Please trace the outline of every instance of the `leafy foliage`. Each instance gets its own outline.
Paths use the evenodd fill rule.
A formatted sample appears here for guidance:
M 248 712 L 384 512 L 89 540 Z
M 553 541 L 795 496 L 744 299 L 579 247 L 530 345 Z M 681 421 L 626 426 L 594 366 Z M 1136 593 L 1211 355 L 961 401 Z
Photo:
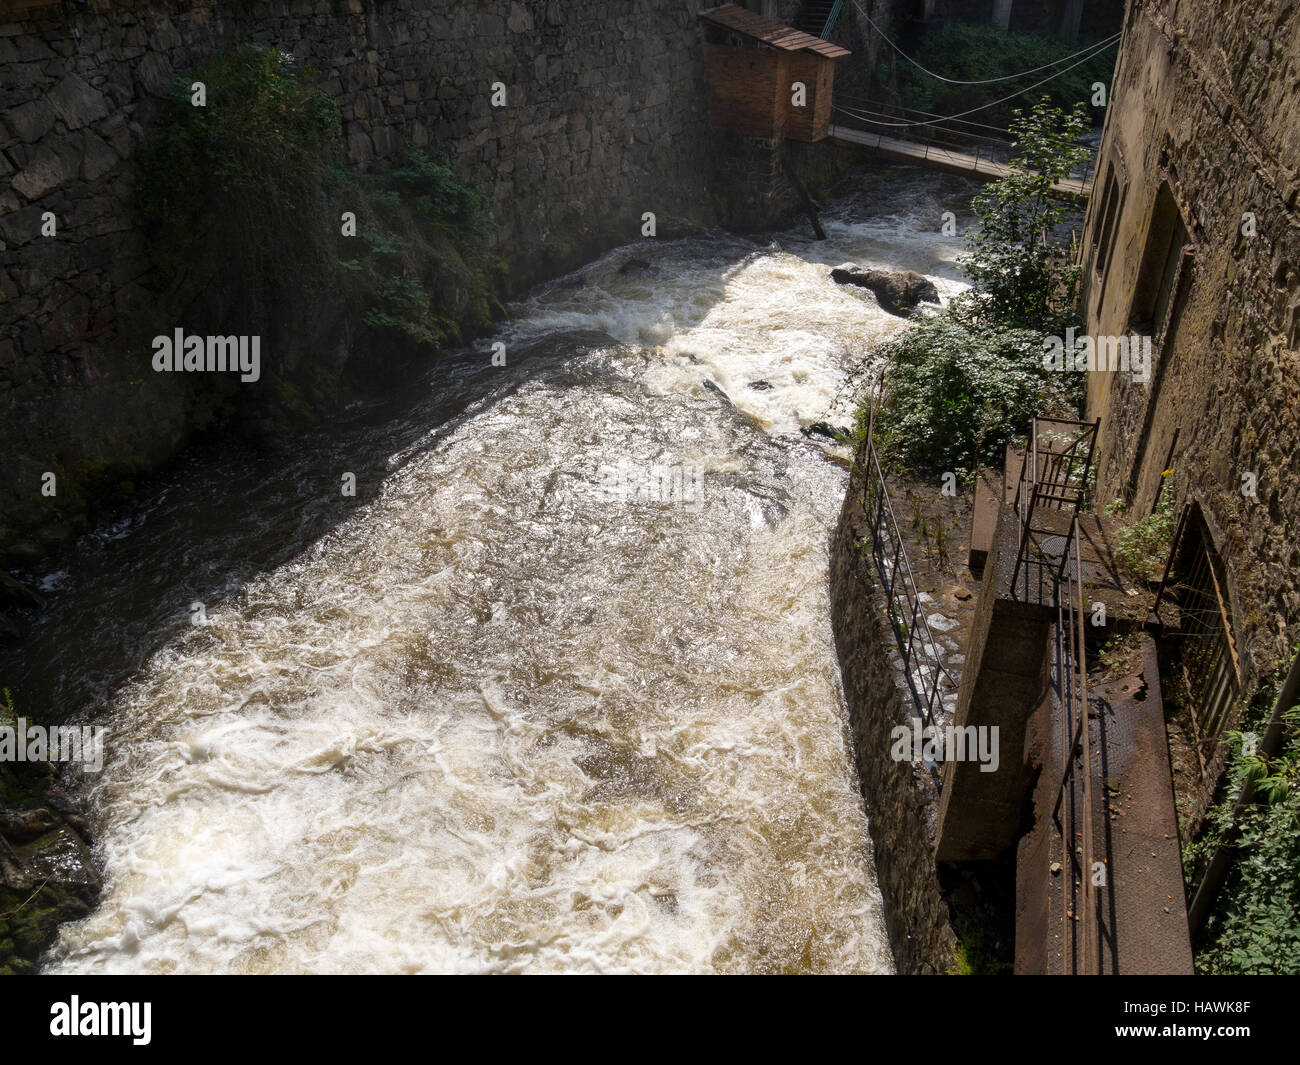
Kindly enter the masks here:
M 1050 193 L 1051 185 L 1074 165 L 1079 151 L 1074 142 L 1084 120 L 1080 114 L 1064 115 L 1044 100 L 1026 116 L 1017 115 L 1018 163 L 1038 173 L 1018 172 L 987 187 L 973 201 L 982 224 L 967 238 L 969 253 L 961 262 L 972 279 L 972 289 L 936 314 L 921 313 L 907 330 L 876 345 L 850 375 L 847 387 L 861 394 L 864 376 L 885 361 L 889 369 L 888 399 L 877 419 L 878 442 L 889 455 L 908 465 L 971 473 L 980 463 L 997 462 L 999 451 L 1027 428 L 1034 413 L 1076 416 L 1082 399 L 1082 376 L 1056 373 L 1043 366 L 1044 340 L 1077 321 L 1074 305 L 1078 276 L 1065 251 L 1047 238 L 1065 216 L 1065 207 Z M 866 414 L 860 407 L 858 431 L 864 433 Z
M 485 229 L 484 212 L 486 197 L 478 186 L 467 184 L 456 178 L 440 145 L 434 144 L 431 154 L 414 147 L 408 148 L 403 162 L 389 171 L 385 184 L 413 205 L 414 213 L 429 224 L 464 234 L 482 235 Z
M 1060 197 L 1052 195 L 1051 188 L 1087 156 L 1076 140 L 1086 125 L 1086 114 L 1081 105 L 1065 114 L 1044 98 L 1026 115 L 1018 111 L 1011 127 L 1017 140 L 1012 173 L 980 191 L 971 202 L 981 224 L 967 239 L 968 253 L 960 262 L 972 281 L 974 295 L 984 314 L 1011 325 L 1060 332 L 1074 322 L 1080 275 L 1072 251 L 1053 241 L 1052 235 L 1067 218 L 1070 208 Z
M 957 80 L 976 81 L 1003 77 L 1044 66 L 1088 47 L 1091 42 L 1067 42 L 1057 37 L 1006 32 L 990 25 L 949 22 L 927 33 L 914 54 L 919 64 Z M 894 67 L 900 93 L 909 106 L 941 115 L 956 114 L 987 105 L 1054 73 L 1050 69 L 1024 78 L 987 85 L 949 85 L 928 76 L 904 61 Z M 1117 53 L 1115 48 L 1107 48 L 1068 71 L 1069 62 L 1055 69 L 1062 71 L 1043 87 L 1056 107 L 1067 108 L 1091 99 L 1093 83 L 1110 84 Z M 971 116 L 973 120 L 1005 127 L 1012 117 L 1014 102 L 1008 101 Z M 1089 119 L 1100 126 L 1105 108 L 1091 109 Z
M 1074 397 L 1064 389 L 1072 381 L 1043 368 L 1041 333 L 1010 327 L 969 315 L 961 303 L 914 322 L 909 328 L 873 348 L 872 357 L 889 360 L 888 399 L 877 417 L 877 436 L 883 451 L 909 466 L 966 472 L 994 458 L 1025 427 L 1035 412 L 1046 406 L 1073 405 Z
M 342 159 L 338 108 L 319 84 L 319 74 L 279 49 L 248 45 L 215 56 L 196 72 L 179 79 L 142 162 L 141 203 L 150 236 L 155 288 L 180 302 L 188 300 L 225 332 L 311 330 L 326 315 L 355 316 L 390 341 L 435 348 L 460 339 L 462 327 L 483 328 L 499 312 L 495 268 L 486 255 L 487 201 L 479 187 L 457 179 L 441 146 L 409 147 L 395 162 L 363 174 Z M 219 382 L 196 402 L 194 419 L 215 420 L 226 415 Z M 282 366 L 268 366 L 276 386 L 266 391 L 301 413 L 300 389 L 284 380 Z M 307 366 L 295 373 L 303 386 L 317 391 L 318 368 Z M 207 106 L 192 106 L 191 83 L 206 85 Z M 341 233 L 344 211 L 355 215 L 356 236 Z
M 192 78 L 179 79 L 166 101 L 162 121 L 143 158 L 141 189 L 143 212 L 151 234 L 151 253 L 159 284 L 182 282 L 192 263 L 217 253 L 247 296 L 256 296 L 258 285 L 276 271 L 300 269 L 329 259 L 329 246 L 316 227 L 303 224 L 302 219 L 325 215 L 330 204 L 328 163 L 335 154 L 339 135 L 339 114 L 333 100 L 315 86 L 316 75 L 282 50 L 249 45 L 214 57 Z M 206 107 L 191 104 L 191 82 L 202 81 L 207 93 Z
M 1125 527 L 1119 532 L 1113 554 L 1114 560 L 1142 580 L 1156 580 L 1161 577 L 1172 546 L 1172 539 L 1176 522 L 1174 493 L 1171 489 L 1161 493 L 1155 509 L 1150 516 Z
M 1276 974 L 1300 972 L 1300 818 L 1300 707 L 1292 707 L 1283 714 L 1284 736 L 1279 753 L 1272 759 L 1255 750 L 1245 730 L 1226 733 L 1231 752 L 1224 789 L 1207 816 L 1207 828 L 1201 838 L 1185 849 L 1184 866 L 1199 871 L 1230 831 L 1236 798 L 1247 781 L 1255 782 L 1255 800 L 1237 817 L 1235 860 L 1206 924 L 1196 962 L 1198 972 L 1214 974 Z
M 487 230 L 486 199 L 479 187 L 457 180 L 440 146 L 427 151 L 410 146 L 396 165 L 353 179 L 349 202 L 354 204 L 360 222 L 358 234 L 368 255 L 342 263 L 357 277 L 370 305 L 364 319 L 369 326 L 398 333 L 416 344 L 436 347 L 461 338 L 461 318 L 471 326 L 485 326 L 500 308 L 492 294 L 495 280 L 483 247 Z

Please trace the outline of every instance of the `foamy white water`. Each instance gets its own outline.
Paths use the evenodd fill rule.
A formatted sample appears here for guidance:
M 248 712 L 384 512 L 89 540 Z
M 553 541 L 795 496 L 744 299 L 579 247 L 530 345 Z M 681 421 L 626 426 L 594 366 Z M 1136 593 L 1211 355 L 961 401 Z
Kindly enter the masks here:
M 899 170 L 839 207 L 823 244 L 790 233 L 761 246 L 729 237 L 629 246 L 519 304 L 502 336 L 511 364 L 491 378 L 482 352 L 463 355 L 458 379 L 487 381 L 465 412 L 403 439 L 374 495 L 295 553 L 207 603 L 209 626 L 176 629 L 93 715 L 109 727 L 107 767 L 89 795 L 107 882 L 98 912 L 64 931 L 47 968 L 57 972 L 890 971 L 891 963 L 852 760 L 828 614 L 827 549 L 846 474 L 798 430 L 815 420 L 848 421 L 830 406 L 845 369 L 875 339 L 902 325 L 864 292 L 832 285 L 828 269 L 843 262 L 923 270 L 949 295 L 960 288 L 955 244 L 937 235 L 942 210 L 959 209 L 961 182 Z M 701 502 L 611 497 L 603 488 L 610 467 L 700 471 Z

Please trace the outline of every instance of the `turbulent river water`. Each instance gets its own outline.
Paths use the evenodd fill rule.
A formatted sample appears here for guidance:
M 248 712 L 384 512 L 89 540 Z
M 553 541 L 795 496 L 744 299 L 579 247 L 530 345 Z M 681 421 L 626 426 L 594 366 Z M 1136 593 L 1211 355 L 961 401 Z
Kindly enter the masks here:
M 132 516 L 82 539 L 76 562 L 44 582 L 51 603 L 18 660 L 1 663 L 36 714 L 106 725 L 106 767 L 83 785 L 106 883 L 98 911 L 63 930 L 47 972 L 629 971 L 889 971 L 892 967 L 854 771 L 828 614 L 827 554 L 847 474 L 801 427 L 848 419 L 832 406 L 846 367 L 902 322 L 880 311 L 869 293 L 829 282 L 831 265 L 920 269 L 948 296 L 962 288 L 958 242 L 939 233 L 944 210 L 962 215 L 972 187 L 959 179 L 900 168 L 858 176 L 824 219 L 830 239 L 815 243 L 798 230 L 752 240 L 723 235 L 629 245 L 517 302 L 502 333 L 444 361 L 400 395 L 363 403 L 285 458 L 202 453 Z M 506 344 L 507 367 L 491 366 L 492 342 Z M 355 498 L 340 491 L 345 473 L 356 476 Z

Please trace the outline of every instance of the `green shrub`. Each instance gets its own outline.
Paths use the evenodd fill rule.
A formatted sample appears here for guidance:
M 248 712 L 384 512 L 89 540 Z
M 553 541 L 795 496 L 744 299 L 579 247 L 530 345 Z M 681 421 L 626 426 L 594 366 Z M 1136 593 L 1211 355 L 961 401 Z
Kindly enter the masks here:
M 1158 580 L 1162 575 L 1172 547 L 1172 538 L 1176 521 L 1174 492 L 1168 486 L 1161 493 L 1156 508 L 1150 516 L 1125 527 L 1119 532 L 1113 555 L 1115 561 L 1141 580 Z
M 358 232 L 365 255 L 341 263 L 354 277 L 368 307 L 364 320 L 371 327 L 395 332 L 415 343 L 438 348 L 462 338 L 462 327 L 484 328 L 501 308 L 495 296 L 496 279 L 484 248 L 487 232 L 486 197 L 477 186 L 458 180 L 452 172 L 442 148 L 435 143 L 428 151 L 410 146 L 395 164 L 349 180 L 347 200 L 360 219 Z
M 1020 163 L 1036 173 L 1016 173 L 986 187 L 974 200 L 981 226 L 967 238 L 968 252 L 961 264 L 972 278 L 972 288 L 937 314 L 920 313 L 906 330 L 877 345 L 849 376 L 847 387 L 861 395 L 863 378 L 883 361 L 888 367 L 887 398 L 877 420 L 878 444 L 889 457 L 908 466 L 971 473 L 981 464 L 1000 465 L 1003 447 L 1027 430 L 1034 414 L 1077 417 L 1082 401 L 1083 375 L 1056 372 L 1044 366 L 1045 340 L 1078 323 L 1074 300 L 1078 272 L 1065 249 L 1044 240 L 1063 216 L 1061 202 L 1049 194 L 1052 183 L 1068 170 L 1078 151 L 1073 143 L 1083 120 L 1079 114 L 1064 115 L 1043 100 L 1026 116 L 1017 115 Z M 866 410 L 859 406 L 858 434 L 865 432 Z
M 443 149 L 435 143 L 425 150 L 410 145 L 399 158 L 363 173 L 343 161 L 338 108 L 320 85 L 319 74 L 278 49 L 248 45 L 214 56 L 192 74 L 179 79 L 142 159 L 141 204 L 149 235 L 154 287 L 197 327 L 209 320 L 225 333 L 310 330 L 348 316 L 411 346 L 437 349 L 461 339 L 464 330 L 484 329 L 500 310 L 495 267 L 488 258 L 486 197 L 478 187 L 457 178 Z M 273 362 L 264 368 L 272 386 L 258 395 L 294 423 L 329 399 L 331 375 L 310 364 L 296 368 L 289 383 L 284 367 Z M 226 419 L 245 394 L 225 380 L 201 391 L 191 413 L 196 426 Z M 206 85 L 207 106 L 192 106 L 191 83 Z M 356 236 L 342 233 L 344 211 L 356 215 Z M 384 352 L 402 350 L 385 342 Z
M 440 145 L 434 144 L 432 154 L 414 147 L 408 148 L 403 161 L 389 170 L 384 184 L 413 205 L 415 215 L 427 224 L 465 235 L 482 236 L 486 229 L 484 212 L 486 198 L 481 189 L 456 178 Z
M 1239 731 L 1226 733 L 1231 752 L 1223 790 L 1207 817 L 1207 827 L 1200 840 L 1185 848 L 1184 863 L 1196 876 L 1230 829 L 1236 797 L 1247 780 L 1255 781 L 1255 799 L 1238 817 L 1233 863 L 1203 930 L 1196 956 L 1197 972 L 1215 975 L 1300 973 L 1300 810 L 1300 706 L 1284 712 L 1284 738 L 1278 756 L 1268 759 L 1246 744 L 1246 733 Z
M 918 319 L 909 327 L 873 349 L 869 362 L 888 361 L 887 399 L 877 418 L 878 442 L 885 453 L 911 467 L 971 472 L 980 464 L 997 463 L 1003 448 L 1027 428 L 1033 415 L 1050 407 L 1076 409 L 1075 376 L 1055 374 L 1043 366 L 1043 334 L 1033 330 L 1011 328 L 973 316 L 961 301 L 936 314 Z
M 337 157 L 339 113 L 332 99 L 317 87 L 317 75 L 283 51 L 249 45 L 213 57 L 193 75 L 179 79 L 165 103 L 163 117 L 142 158 L 140 191 L 157 283 L 164 287 L 183 282 L 200 265 L 219 262 L 240 299 L 260 300 L 260 290 L 267 280 L 297 272 L 309 280 L 332 259 L 331 233 L 313 220 L 326 218 L 331 206 L 331 164 Z M 191 104 L 191 83 L 197 81 L 206 86 L 206 107 Z
M 1085 121 L 1082 107 L 1065 114 L 1044 98 L 1025 114 L 1016 111 L 1013 124 L 1017 145 L 1011 174 L 984 187 L 971 201 L 980 223 L 966 238 L 968 252 L 961 260 L 983 314 L 1010 325 L 1041 329 L 1061 336 L 1068 326 L 1077 324 L 1076 304 L 1080 275 L 1073 248 L 1052 241 L 1051 236 L 1068 216 L 1071 207 L 1051 190 L 1084 156 L 1076 141 Z

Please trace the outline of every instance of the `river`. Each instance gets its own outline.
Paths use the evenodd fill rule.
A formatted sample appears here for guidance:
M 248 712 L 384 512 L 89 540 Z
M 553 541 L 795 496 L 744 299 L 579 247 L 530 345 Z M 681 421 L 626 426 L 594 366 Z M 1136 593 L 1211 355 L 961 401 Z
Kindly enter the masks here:
M 879 310 L 869 293 L 829 282 L 831 265 L 920 269 L 948 296 L 962 288 L 957 241 L 939 233 L 945 210 L 963 214 L 972 186 L 961 179 L 896 167 L 859 175 L 823 218 L 830 239 L 815 243 L 801 228 L 752 240 L 723 234 L 629 245 L 513 304 L 502 332 L 446 359 L 395 395 L 359 402 L 284 457 L 202 448 L 128 517 L 81 539 L 75 562 L 43 581 L 50 603 L 18 657 L 0 663 L 36 716 L 106 725 L 107 764 L 81 783 L 106 880 L 98 911 L 62 930 L 47 972 L 891 972 L 863 802 L 858 793 L 828 613 L 827 548 L 847 480 L 834 446 L 799 432 L 812 421 L 848 422 L 832 405 L 845 369 L 902 321 Z M 505 344 L 506 367 L 491 365 L 492 343 Z

